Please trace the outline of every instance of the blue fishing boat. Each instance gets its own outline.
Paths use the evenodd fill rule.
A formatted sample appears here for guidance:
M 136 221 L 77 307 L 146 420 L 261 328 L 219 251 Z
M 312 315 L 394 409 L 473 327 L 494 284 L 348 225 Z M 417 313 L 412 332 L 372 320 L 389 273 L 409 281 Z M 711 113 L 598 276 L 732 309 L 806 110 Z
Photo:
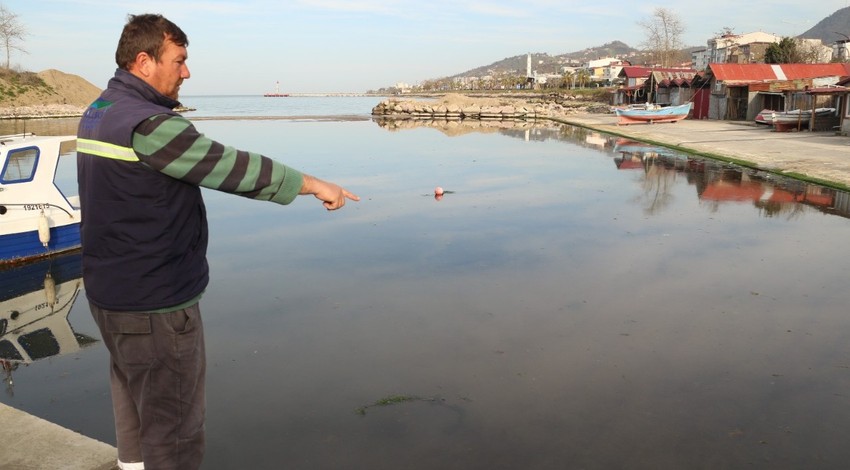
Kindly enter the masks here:
M 28 133 L 0 136 L 0 266 L 28 262 L 80 248 L 80 218 L 79 197 L 63 194 L 55 180 L 61 158 L 75 158 L 76 136 L 38 136 Z
M 615 112 L 618 118 L 617 125 L 625 125 L 637 123 L 651 124 L 661 122 L 676 122 L 686 118 L 690 113 L 693 103 L 689 102 L 681 105 L 663 107 L 648 104 L 642 108 L 616 108 Z

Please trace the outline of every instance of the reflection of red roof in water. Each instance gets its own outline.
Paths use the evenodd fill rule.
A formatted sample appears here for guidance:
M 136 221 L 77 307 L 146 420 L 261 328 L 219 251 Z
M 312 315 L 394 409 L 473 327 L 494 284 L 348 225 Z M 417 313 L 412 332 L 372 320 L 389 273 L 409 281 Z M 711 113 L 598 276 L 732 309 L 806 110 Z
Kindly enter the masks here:
M 827 194 L 804 194 L 803 197 L 804 201 L 811 204 L 819 206 L 829 207 L 833 205 L 834 201 L 833 195 Z
M 803 193 L 797 194 L 759 182 L 742 182 L 734 183 L 726 181 L 718 181 L 708 185 L 700 196 L 703 200 L 724 201 L 761 201 L 779 203 L 800 203 L 805 202 L 809 204 L 828 207 L 832 205 L 834 199 L 828 194 L 811 194 Z
M 721 201 L 755 201 L 759 200 L 765 191 L 761 183 L 743 182 L 735 184 L 723 181 L 718 181 L 708 185 L 701 195 L 701 199 Z

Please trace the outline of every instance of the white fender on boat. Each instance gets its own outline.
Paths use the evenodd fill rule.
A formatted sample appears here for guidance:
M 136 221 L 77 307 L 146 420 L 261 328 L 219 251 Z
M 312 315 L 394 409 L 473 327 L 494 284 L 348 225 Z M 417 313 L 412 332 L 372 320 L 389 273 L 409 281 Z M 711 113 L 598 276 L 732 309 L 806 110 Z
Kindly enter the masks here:
M 49 306 L 52 307 L 56 304 L 56 289 L 55 282 L 50 273 L 48 272 L 46 275 L 44 282 L 44 288 L 46 300 Z
M 39 239 L 45 248 L 47 247 L 50 240 L 50 229 L 48 220 L 43 210 L 42 209 L 39 219 L 38 225 L 38 229 Z

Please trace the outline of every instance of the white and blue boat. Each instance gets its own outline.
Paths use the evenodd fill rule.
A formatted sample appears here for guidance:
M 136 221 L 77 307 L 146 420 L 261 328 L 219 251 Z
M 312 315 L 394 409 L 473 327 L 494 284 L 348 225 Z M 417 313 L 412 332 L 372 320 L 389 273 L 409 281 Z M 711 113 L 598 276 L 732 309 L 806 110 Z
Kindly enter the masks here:
M 641 108 L 619 108 L 614 110 L 618 118 L 617 125 L 625 125 L 639 123 L 650 124 L 664 122 L 677 122 L 688 117 L 693 105 L 692 101 L 681 105 L 663 107 L 656 105 L 647 104 Z
M 38 136 L 28 133 L 0 136 L 0 266 L 30 262 L 80 248 L 80 217 L 79 196 L 67 196 L 59 187 L 56 181 L 57 170 L 60 165 L 60 158 L 75 158 L 76 136 Z

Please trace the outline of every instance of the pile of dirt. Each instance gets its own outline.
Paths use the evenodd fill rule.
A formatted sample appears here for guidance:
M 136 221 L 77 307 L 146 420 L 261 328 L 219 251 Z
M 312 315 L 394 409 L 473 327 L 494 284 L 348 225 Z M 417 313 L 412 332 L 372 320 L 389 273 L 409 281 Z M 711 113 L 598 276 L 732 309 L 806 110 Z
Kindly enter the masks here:
M 81 77 L 56 70 L 50 69 L 35 74 L 44 84 L 32 83 L 33 79 L 23 84 L 21 80 L 22 75 L 15 76 L 5 75 L 0 78 L 0 90 L 6 91 L 0 95 L 0 118 L 23 118 L 44 117 L 77 116 L 81 115 L 85 108 L 100 95 L 101 90 Z
M 54 69 L 50 69 L 38 73 L 38 76 L 44 80 L 46 84 L 54 89 L 62 100 L 62 103 L 33 103 L 36 104 L 65 104 L 81 106 L 87 106 L 93 102 L 100 94 L 102 90 L 79 76 L 65 73 Z

